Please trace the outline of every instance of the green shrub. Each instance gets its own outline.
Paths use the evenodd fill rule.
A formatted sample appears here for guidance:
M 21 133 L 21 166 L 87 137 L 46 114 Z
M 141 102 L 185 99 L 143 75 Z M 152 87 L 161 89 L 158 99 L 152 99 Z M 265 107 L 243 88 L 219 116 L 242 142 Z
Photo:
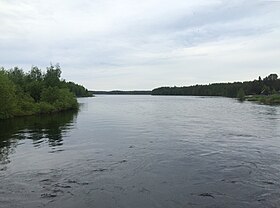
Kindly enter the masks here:
M 41 103 L 38 103 L 39 108 L 39 112 L 42 113 L 50 113 L 55 112 L 56 108 L 52 105 L 48 103 L 44 102 L 39 102 Z
M 245 93 L 243 89 L 242 88 L 240 89 L 239 90 L 237 94 L 237 98 L 241 101 L 244 101 L 245 99 Z

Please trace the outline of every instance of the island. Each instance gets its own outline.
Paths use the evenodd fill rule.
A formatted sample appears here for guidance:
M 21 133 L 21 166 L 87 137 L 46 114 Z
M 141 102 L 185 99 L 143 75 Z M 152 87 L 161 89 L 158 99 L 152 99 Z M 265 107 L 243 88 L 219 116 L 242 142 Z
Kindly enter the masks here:
M 52 64 L 46 68 L 46 72 L 44 72 L 36 66 L 32 66 L 30 72 L 24 72 L 24 70 L 17 67 L 7 70 L 0 68 L 0 119 L 4 119 L 21 116 L 40 114 L 53 113 L 72 109 L 77 111 L 78 107 L 77 97 L 89 97 L 93 95 L 83 86 L 72 82 L 67 82 L 63 79 L 61 79 L 61 68 L 59 64 L 53 65 Z

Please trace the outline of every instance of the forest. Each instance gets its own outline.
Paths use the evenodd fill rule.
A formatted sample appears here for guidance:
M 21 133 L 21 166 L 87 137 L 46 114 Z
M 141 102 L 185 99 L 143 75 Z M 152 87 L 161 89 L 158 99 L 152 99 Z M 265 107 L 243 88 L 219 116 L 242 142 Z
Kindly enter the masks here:
M 151 95 L 151 91 L 147 90 L 140 90 L 128 91 L 118 90 L 115 90 L 111 91 L 92 91 L 92 93 L 96 95 L 99 94 L 117 95 Z
M 52 64 L 46 68 L 46 72 L 44 72 L 36 66 L 32 66 L 30 72 L 24 72 L 24 70 L 17 67 L 7 70 L 0 68 L 0 119 L 4 119 L 19 116 L 58 112 L 71 109 L 78 109 L 78 103 L 76 97 L 87 97 L 92 95 L 86 88 L 73 82 L 67 82 L 61 78 L 61 68 L 59 64 L 53 65 Z
M 260 76 L 257 80 L 241 82 L 227 83 L 215 83 L 207 85 L 198 85 L 179 87 L 173 86 L 175 87 L 162 87 L 152 90 L 152 95 L 180 95 L 203 96 L 220 96 L 229 97 L 233 98 L 246 96 L 251 95 L 268 95 L 279 94 L 280 90 L 280 81 L 277 74 L 270 74 L 270 75 L 262 79 Z

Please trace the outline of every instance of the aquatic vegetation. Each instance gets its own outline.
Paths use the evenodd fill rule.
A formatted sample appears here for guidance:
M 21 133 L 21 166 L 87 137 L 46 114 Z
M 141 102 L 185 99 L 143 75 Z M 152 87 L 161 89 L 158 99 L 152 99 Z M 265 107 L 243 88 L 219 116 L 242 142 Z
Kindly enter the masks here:
M 279 105 L 280 103 L 280 95 L 278 94 L 274 94 L 270 95 L 258 95 L 246 97 L 246 100 L 251 101 L 258 102 L 264 104 L 275 105 Z

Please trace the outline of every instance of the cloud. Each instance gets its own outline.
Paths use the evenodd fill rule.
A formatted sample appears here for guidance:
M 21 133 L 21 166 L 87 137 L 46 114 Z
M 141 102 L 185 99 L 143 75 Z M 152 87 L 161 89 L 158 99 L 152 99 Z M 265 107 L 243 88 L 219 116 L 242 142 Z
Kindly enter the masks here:
M 280 2 L 254 0 L 242 1 L 212 0 L 208 1 L 158 0 L 147 0 L 139 1 L 133 0 L 73 0 L 47 1 L 39 0 L 1 0 L 0 5 L 0 65 L 7 67 L 18 66 L 28 68 L 33 64 L 43 68 L 51 62 L 59 62 L 63 69 L 63 77 L 81 83 L 92 89 L 148 89 L 163 85 L 183 85 L 221 81 L 230 81 L 234 79 L 250 79 L 259 75 L 265 75 L 278 69 L 280 65 L 278 60 L 280 48 L 278 39 L 280 30 L 279 15 Z

